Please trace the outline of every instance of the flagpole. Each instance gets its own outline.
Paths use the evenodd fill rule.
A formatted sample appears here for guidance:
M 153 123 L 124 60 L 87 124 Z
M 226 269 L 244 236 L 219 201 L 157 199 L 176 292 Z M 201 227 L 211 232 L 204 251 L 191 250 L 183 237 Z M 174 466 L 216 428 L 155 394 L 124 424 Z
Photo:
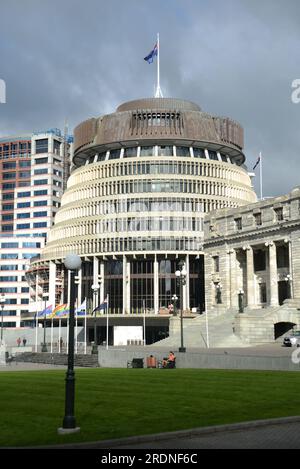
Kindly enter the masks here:
M 160 50 L 159 37 L 159 33 L 157 33 L 157 83 L 155 95 L 155 98 L 158 98 L 163 97 L 162 92 L 160 86 Z
M 205 298 L 205 310 L 206 318 L 205 316 L 206 328 L 206 334 L 207 348 L 209 348 L 209 339 L 208 322 L 208 312 L 207 305 L 207 301 Z
M 38 336 L 38 312 L 36 312 L 36 326 L 35 341 L 35 351 L 37 354 L 37 350 Z
M 108 337 L 109 329 L 109 296 L 107 293 L 107 310 L 106 327 L 106 348 L 108 351 L 108 341 L 109 335 Z
M 146 336 L 145 331 L 146 333 L 145 320 L 145 311 L 146 313 L 145 306 L 145 300 L 143 300 L 143 344 L 145 347 L 146 343 Z
M 61 320 L 59 317 L 59 335 L 58 333 L 59 337 L 59 353 L 61 353 Z
M 261 152 L 259 153 L 260 159 L 260 199 L 263 200 L 263 193 L 262 176 L 262 165 L 263 167 L 262 158 L 262 154 Z
M 85 296 L 85 310 L 84 327 L 84 354 L 88 353 L 87 352 L 87 300 Z
M 50 353 L 53 353 L 53 318 L 51 318 L 51 340 L 50 349 Z

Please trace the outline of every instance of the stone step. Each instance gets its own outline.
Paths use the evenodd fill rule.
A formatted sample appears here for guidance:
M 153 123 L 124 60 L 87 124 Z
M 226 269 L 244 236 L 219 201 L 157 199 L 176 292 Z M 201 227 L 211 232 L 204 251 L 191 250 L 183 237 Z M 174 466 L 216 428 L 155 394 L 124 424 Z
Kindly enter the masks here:
M 45 364 L 60 365 L 67 365 L 68 361 L 68 354 L 53 354 L 45 352 L 37 353 L 25 352 L 17 356 L 17 362 L 25 362 Z M 98 355 L 78 355 L 78 354 L 74 356 L 74 365 L 80 367 L 99 367 L 98 359 Z

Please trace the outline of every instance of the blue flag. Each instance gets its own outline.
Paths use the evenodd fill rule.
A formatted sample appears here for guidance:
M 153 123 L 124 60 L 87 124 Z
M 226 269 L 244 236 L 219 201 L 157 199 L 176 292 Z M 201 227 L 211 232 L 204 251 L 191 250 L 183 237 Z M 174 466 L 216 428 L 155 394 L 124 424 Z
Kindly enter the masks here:
M 52 305 L 51 305 L 47 307 L 42 311 L 38 313 L 38 317 L 45 317 L 45 318 L 52 313 Z
M 92 313 L 94 313 L 98 311 L 103 310 L 108 308 L 108 297 L 106 297 L 104 301 L 93 310 Z
M 144 56 L 144 60 L 148 62 L 149 64 L 152 63 L 153 63 L 154 57 L 158 55 L 158 48 L 157 43 L 156 43 L 152 51 L 145 57 Z

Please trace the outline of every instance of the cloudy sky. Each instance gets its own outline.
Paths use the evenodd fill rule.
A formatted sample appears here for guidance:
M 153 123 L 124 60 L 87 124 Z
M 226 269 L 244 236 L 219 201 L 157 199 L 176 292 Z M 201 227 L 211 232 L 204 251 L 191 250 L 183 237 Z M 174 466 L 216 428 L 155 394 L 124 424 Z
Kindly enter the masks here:
M 300 183 L 300 105 L 291 101 L 292 81 L 300 77 L 300 0 L 69 0 L 0 0 L 1 27 L 0 32 L 0 79 L 5 80 L 7 89 L 6 104 L 0 104 L 0 136 L 22 133 L 54 127 L 62 128 L 66 118 L 71 129 L 84 119 L 104 113 L 113 112 L 120 102 L 153 95 L 156 69 L 155 65 L 148 65 L 142 58 L 151 51 L 156 39 L 156 33 L 160 32 L 161 84 L 164 95 L 191 100 L 199 104 L 204 111 L 219 115 L 229 116 L 241 123 L 245 131 L 245 150 L 249 170 L 253 167 L 260 150 L 263 154 L 263 184 L 265 196 L 281 195 Z M 254 186 L 259 189 L 259 169 Z

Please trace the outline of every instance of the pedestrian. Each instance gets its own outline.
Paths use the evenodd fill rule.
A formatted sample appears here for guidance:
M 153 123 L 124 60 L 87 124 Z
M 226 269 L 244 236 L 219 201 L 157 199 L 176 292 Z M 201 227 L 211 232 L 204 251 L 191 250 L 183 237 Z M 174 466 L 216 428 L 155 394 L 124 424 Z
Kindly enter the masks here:
M 21 339 L 20 336 L 17 340 L 17 343 L 18 347 L 19 347 L 21 343 Z
M 27 342 L 26 338 L 23 338 L 23 346 L 25 347 L 26 346 L 26 342 Z

